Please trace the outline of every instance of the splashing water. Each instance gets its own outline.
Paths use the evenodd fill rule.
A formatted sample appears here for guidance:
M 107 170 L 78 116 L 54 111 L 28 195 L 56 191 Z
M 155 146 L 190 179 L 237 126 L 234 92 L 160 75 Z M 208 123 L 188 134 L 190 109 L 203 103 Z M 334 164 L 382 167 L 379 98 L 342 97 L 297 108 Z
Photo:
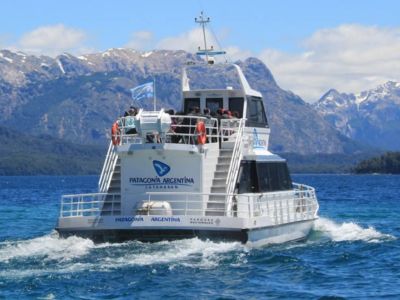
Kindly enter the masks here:
M 62 274 L 89 271 L 109 271 L 128 267 L 166 265 L 170 268 L 181 266 L 192 268 L 206 269 L 216 267 L 223 260 L 234 257 L 232 264 L 244 261 L 247 248 L 238 242 L 216 242 L 200 240 L 196 238 L 169 242 L 145 243 L 134 241 L 113 244 L 107 243 L 95 244 L 90 240 L 74 236 L 64 239 L 53 233 L 45 236 L 27 240 L 0 243 L 0 266 L 10 268 L 7 272 L 0 272 L 0 277 L 10 277 L 10 273 L 15 278 L 38 276 L 52 274 Z M 20 264 L 30 264 L 30 270 L 19 269 Z M 225 254 L 236 253 L 232 256 Z
M 236 253 L 234 256 L 236 260 L 233 264 L 246 263 L 246 254 L 254 248 L 260 248 L 241 244 L 237 242 L 216 242 L 200 240 L 196 238 L 169 242 L 145 243 L 134 241 L 116 244 L 105 243 L 101 244 L 95 244 L 90 240 L 74 236 L 63 239 L 55 233 L 27 240 L 0 243 L 0 264 L 10 264 L 14 261 L 33 260 L 41 259 L 49 268 L 53 269 L 53 263 L 58 264 L 57 273 L 62 273 L 74 271 L 95 270 L 111 270 L 131 266 L 169 265 L 172 269 L 177 266 L 196 268 L 213 268 L 226 258 L 226 253 Z M 364 228 L 353 222 L 339 224 L 325 218 L 320 218 L 315 222 L 314 231 L 319 232 L 330 239 L 337 242 L 348 241 L 362 241 L 370 243 L 376 243 L 396 239 L 392 235 L 381 233 L 372 227 Z M 20 272 L 22 276 L 29 275 L 29 272 Z M 294 245 L 288 244 L 283 248 L 290 248 Z
M 332 240 L 337 242 L 346 241 L 362 241 L 374 243 L 395 239 L 395 237 L 389 234 L 385 234 L 378 231 L 374 227 L 363 228 L 357 224 L 352 222 L 346 222 L 338 224 L 331 220 L 325 218 L 321 218 L 316 220 L 314 226 L 314 230 L 322 232 Z
M 65 239 L 60 239 L 56 233 L 52 233 L 52 234 L 28 240 L 0 243 L 0 262 L 7 262 L 13 259 L 36 257 L 40 257 L 46 260 L 56 260 L 67 261 L 77 257 L 81 257 L 88 253 L 90 249 L 94 247 L 94 243 L 90 240 L 72 236 Z

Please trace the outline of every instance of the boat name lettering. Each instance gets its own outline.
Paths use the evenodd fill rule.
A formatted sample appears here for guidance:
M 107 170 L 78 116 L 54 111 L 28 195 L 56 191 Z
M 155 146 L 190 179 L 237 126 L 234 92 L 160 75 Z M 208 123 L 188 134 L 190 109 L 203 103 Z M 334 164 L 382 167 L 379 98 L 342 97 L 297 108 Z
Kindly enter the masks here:
M 209 225 L 214 225 L 214 220 L 213 218 L 201 217 L 194 217 L 189 219 L 190 223 L 190 224 L 194 224 Z
M 153 222 L 180 222 L 180 218 L 178 217 L 152 217 L 151 220 Z
M 154 177 L 133 177 L 129 178 L 129 182 L 132 184 L 136 185 L 145 184 L 182 184 L 186 185 L 190 184 L 194 184 L 194 179 L 193 177 L 189 177 L 183 176 L 185 177 L 170 177 L 166 178 Z
M 143 222 L 144 220 L 144 218 L 142 217 L 117 217 L 116 219 L 115 217 L 115 222 Z

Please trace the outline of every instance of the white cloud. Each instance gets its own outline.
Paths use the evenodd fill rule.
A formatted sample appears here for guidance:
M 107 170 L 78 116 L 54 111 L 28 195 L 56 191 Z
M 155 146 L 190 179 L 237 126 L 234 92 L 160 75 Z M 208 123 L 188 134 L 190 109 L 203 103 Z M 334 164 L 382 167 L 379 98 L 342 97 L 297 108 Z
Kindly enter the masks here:
M 371 88 L 390 80 L 400 81 L 400 28 L 388 28 L 348 24 L 333 28 L 323 29 L 317 31 L 301 43 L 302 51 L 295 53 L 287 53 L 274 49 L 266 49 L 257 54 L 233 45 L 223 47 L 228 53 L 227 57 L 234 61 L 238 59 L 243 60 L 250 56 L 257 56 L 270 68 L 278 83 L 282 88 L 291 90 L 307 101 L 312 102 L 318 100 L 324 92 L 331 88 L 346 92 L 357 92 Z M 86 53 L 94 50 L 84 46 L 88 36 L 83 30 L 67 27 L 62 24 L 43 26 L 25 34 L 12 46 L 8 48 L 39 54 L 44 54 L 54 56 L 64 52 L 69 52 L 75 54 Z M 134 32 L 126 46 L 140 50 L 158 49 L 196 51 L 199 47 L 204 48 L 202 29 L 198 27 L 181 34 L 156 41 L 152 32 L 146 31 Z M 206 29 L 208 47 L 213 46 L 219 50 L 217 41 L 208 29 Z M 218 33 L 222 44 L 229 35 L 229 29 Z M 5 44 L 6 38 L 0 36 L 0 43 Z
M 199 47 L 204 48 L 203 34 L 201 28 L 196 28 L 189 31 L 174 37 L 168 37 L 163 39 L 157 43 L 157 49 L 174 50 L 184 50 L 190 52 L 195 52 Z M 212 45 L 217 45 L 216 41 L 206 28 L 207 44 L 208 49 Z
M 388 80 L 400 80 L 400 28 L 383 28 L 372 26 L 364 26 L 351 24 L 329 29 L 323 29 L 316 32 L 302 43 L 303 53 L 290 54 L 271 49 L 267 49 L 261 52 L 259 56 L 271 69 L 278 82 L 283 88 L 292 90 L 310 102 L 318 100 L 324 92 L 331 88 L 335 88 L 343 92 L 357 92 L 374 87 Z
M 375 87 L 389 80 L 400 80 L 400 28 L 385 28 L 352 24 L 346 24 L 335 28 L 323 29 L 317 31 L 301 43 L 302 51 L 295 53 L 287 53 L 274 49 L 266 49 L 257 54 L 235 46 L 228 46 L 224 48 L 232 60 L 245 59 L 250 56 L 257 56 L 270 68 L 278 83 L 282 88 L 290 90 L 299 95 L 306 101 L 311 102 L 318 100 L 328 89 L 334 88 L 342 92 L 358 92 Z M 203 47 L 203 41 L 201 28 L 197 28 L 176 36 L 165 38 L 157 43 L 157 48 L 162 49 L 176 50 L 180 49 L 192 52 L 199 46 Z M 216 41 L 207 29 L 208 45 L 217 45 Z
M 126 47 L 132 48 L 136 50 L 148 50 L 152 48 L 154 44 L 154 40 L 153 33 L 148 31 L 137 31 L 132 34 L 131 39 L 126 45 Z
M 16 46 L 12 47 L 20 50 L 37 54 L 44 54 L 52 56 L 58 55 L 63 52 L 82 53 L 89 50 L 83 44 L 87 37 L 87 35 L 81 30 L 67 27 L 62 24 L 58 24 L 56 25 L 44 26 L 37 28 L 32 31 L 25 34 L 18 41 Z
M 199 27 L 186 32 L 174 37 L 169 37 L 163 39 L 157 43 L 157 49 L 176 50 L 184 50 L 192 53 L 197 51 L 199 47 L 202 49 L 204 48 L 204 42 L 202 29 Z M 233 61 L 241 59 L 242 60 L 247 58 L 253 55 L 251 51 L 241 49 L 236 46 L 227 46 L 220 49 L 220 45 L 211 32 L 206 28 L 207 48 L 209 48 L 212 46 L 217 50 L 225 50 L 227 53 L 227 57 Z M 222 37 L 221 40 L 228 35 L 228 31 L 224 30 L 221 34 Z

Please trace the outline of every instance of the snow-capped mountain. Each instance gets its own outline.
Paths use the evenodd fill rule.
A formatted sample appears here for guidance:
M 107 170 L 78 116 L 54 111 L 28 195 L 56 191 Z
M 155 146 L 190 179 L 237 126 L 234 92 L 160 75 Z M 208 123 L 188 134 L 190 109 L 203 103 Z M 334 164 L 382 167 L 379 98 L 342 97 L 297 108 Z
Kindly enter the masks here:
M 129 107 L 131 101 L 130 88 L 151 80 L 155 75 L 157 84 L 157 101 L 159 106 L 179 110 L 181 104 L 180 81 L 182 65 L 200 59 L 193 54 L 183 51 L 164 51 L 140 52 L 130 49 L 111 49 L 104 52 L 75 56 L 65 53 L 54 58 L 42 56 L 35 56 L 4 50 L 0 51 L 0 126 L 4 126 L 35 135 L 46 134 L 72 142 L 104 144 L 109 140 L 111 123 Z M 272 129 L 271 138 L 272 149 L 282 152 L 309 153 L 342 153 L 359 150 L 359 146 L 341 134 L 299 97 L 288 91 L 282 90 L 276 83 L 270 71 L 261 61 L 255 58 L 251 58 L 239 62 L 252 87 L 262 92 L 264 96 L 265 105 Z M 214 82 L 206 82 L 202 79 L 203 86 L 212 86 Z M 151 108 L 152 103 L 143 103 L 144 107 Z M 226 74 L 216 75 L 220 78 Z
M 313 106 L 323 117 L 343 134 L 352 139 L 377 147 L 390 150 L 400 150 L 400 82 L 389 81 L 375 89 L 364 91 L 358 94 L 352 94 L 340 93 L 332 88 L 317 102 Z

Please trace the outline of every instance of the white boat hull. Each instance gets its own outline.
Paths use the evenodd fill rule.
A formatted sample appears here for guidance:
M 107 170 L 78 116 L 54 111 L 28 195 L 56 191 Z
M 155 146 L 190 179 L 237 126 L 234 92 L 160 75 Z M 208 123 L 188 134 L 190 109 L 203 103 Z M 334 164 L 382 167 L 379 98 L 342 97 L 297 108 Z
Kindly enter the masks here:
M 197 237 L 203 239 L 207 239 L 221 241 L 237 241 L 243 243 L 250 243 L 255 245 L 281 243 L 297 240 L 305 239 L 309 234 L 313 226 L 314 219 L 309 219 L 276 225 L 270 225 L 267 219 L 262 217 L 247 219 L 228 217 L 211 217 L 180 216 L 175 217 L 157 216 L 141 216 L 114 217 L 109 216 L 97 218 L 85 217 L 80 216 L 60 219 L 57 230 L 62 237 L 74 235 L 91 239 L 97 242 L 121 242 L 129 240 L 137 240 L 147 242 L 155 242 L 165 240 L 173 240 Z M 260 226 L 253 225 L 260 224 Z

